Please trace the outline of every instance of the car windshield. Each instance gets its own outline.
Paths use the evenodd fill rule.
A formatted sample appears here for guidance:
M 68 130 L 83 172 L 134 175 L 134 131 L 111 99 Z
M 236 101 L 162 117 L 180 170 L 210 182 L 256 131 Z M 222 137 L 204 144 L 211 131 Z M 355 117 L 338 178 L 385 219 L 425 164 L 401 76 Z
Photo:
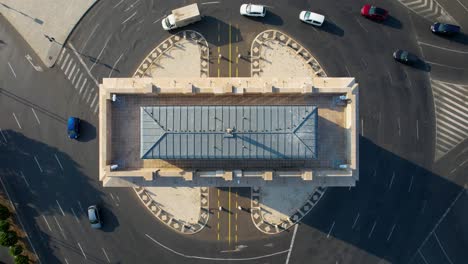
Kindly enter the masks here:
M 247 13 L 251 13 L 251 4 L 247 5 L 246 9 Z
M 400 56 L 401 59 L 406 60 L 408 59 L 408 54 L 410 54 L 406 51 L 402 51 L 402 52 Z
M 447 31 L 448 27 L 446 24 L 439 24 L 438 29 L 440 31 Z
M 306 12 L 304 18 L 306 19 L 304 20 L 309 20 L 311 15 L 311 12 Z
M 166 18 L 164 21 L 164 22 L 166 26 L 166 27 L 171 28 L 171 24 L 170 23 L 169 18 Z
M 91 224 L 95 224 L 99 223 L 99 222 L 96 215 L 96 211 L 93 209 L 89 209 L 88 212 L 89 220 Z
M 373 6 L 369 9 L 369 14 L 372 15 L 376 14 L 377 15 L 385 15 L 386 11 L 383 9 Z

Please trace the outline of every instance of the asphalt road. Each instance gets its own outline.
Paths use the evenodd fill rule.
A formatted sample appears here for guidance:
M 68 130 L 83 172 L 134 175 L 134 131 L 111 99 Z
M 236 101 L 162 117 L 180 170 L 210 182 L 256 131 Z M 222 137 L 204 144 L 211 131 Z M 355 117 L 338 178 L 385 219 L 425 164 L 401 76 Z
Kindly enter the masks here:
M 389 9 L 392 16 L 387 23 L 377 23 L 361 18 L 358 13 L 363 1 L 318 2 L 296 1 L 280 3 L 273 1 L 261 2 L 270 8 L 265 20 L 239 17 L 238 10 L 241 3 L 236 1 L 202 4 L 204 20 L 187 28 L 201 32 L 211 45 L 210 76 L 248 76 L 250 71 L 247 57 L 251 41 L 261 31 L 274 28 L 285 32 L 311 51 L 330 76 L 355 76 L 360 85 L 360 180 L 355 188 L 330 188 L 317 206 L 302 222 L 298 228 L 273 237 L 263 235 L 253 227 L 247 214 L 240 214 L 236 223 L 235 212 L 222 211 L 218 220 L 215 206 L 209 222 L 210 227 L 195 236 L 183 237 L 164 227 L 140 205 L 132 190 L 103 188 L 97 178 L 97 105 L 94 99 L 98 92 L 96 84 L 106 77 L 130 77 L 141 61 L 156 45 L 170 35 L 160 27 L 160 19 L 174 8 L 186 4 L 180 0 L 163 4 L 152 1 L 100 1 L 81 21 L 65 45 L 65 49 L 54 68 L 38 71 L 39 61 L 25 43 L 3 19 L 0 24 L 1 35 L 0 52 L 1 119 L 0 152 L 1 176 L 37 251 L 43 263 L 152 263 L 156 260 L 162 263 L 200 263 L 225 261 L 229 258 L 250 258 L 250 263 L 464 263 L 467 257 L 466 230 L 468 196 L 463 187 L 467 182 L 467 141 L 462 142 L 434 162 L 435 153 L 444 146 L 435 139 L 439 109 L 435 108 L 431 88 L 436 80 L 454 86 L 467 85 L 468 51 L 466 33 L 452 40 L 435 36 L 429 32 L 430 21 L 396 1 L 383 1 L 380 5 Z M 411 68 L 394 62 L 390 56 L 395 48 L 403 48 L 411 51 L 423 59 L 428 67 Z M 85 121 L 83 138 L 80 142 L 69 141 L 64 135 L 66 118 L 71 115 L 79 116 Z M 95 203 L 102 206 L 105 227 L 102 231 L 90 230 L 84 211 L 85 207 Z M 462 27 L 468 28 L 467 11 L 456 1 L 440 0 L 440 4 Z M 298 21 L 297 16 L 302 9 L 311 9 L 326 16 L 327 21 L 322 28 L 314 28 Z M 212 189 L 210 200 L 218 200 L 225 209 L 236 202 L 245 203 L 243 195 L 236 197 L 235 193 L 249 190 L 221 190 L 219 195 Z M 450 104 L 449 112 L 462 112 L 462 108 Z M 31 64 L 26 57 L 28 53 L 31 57 Z

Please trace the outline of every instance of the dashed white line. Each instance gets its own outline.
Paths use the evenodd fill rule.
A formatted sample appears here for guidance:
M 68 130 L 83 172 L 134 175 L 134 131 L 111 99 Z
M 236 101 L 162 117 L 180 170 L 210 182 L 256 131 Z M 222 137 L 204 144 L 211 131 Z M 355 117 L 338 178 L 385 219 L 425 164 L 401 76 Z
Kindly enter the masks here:
M 434 232 L 434 236 L 435 236 L 437 243 L 438 241 L 439 246 L 447 259 L 450 263 L 451 264 L 453 264 L 452 260 L 449 257 L 441 243 L 438 237 L 436 232 Z
M 21 176 L 25 182 L 28 188 L 29 189 L 30 189 L 31 191 L 30 186 L 22 171 L 20 171 Z
M 290 245 L 289 251 L 287 256 L 286 261 L 285 263 L 288 264 L 289 262 L 289 261 L 293 247 L 297 231 L 298 227 L 298 224 L 296 224 L 294 230 Z
M 372 235 L 376 225 L 376 221 L 375 221 L 369 234 L 368 237 L 369 239 Z
M 15 120 L 16 120 L 17 124 L 18 125 L 21 130 L 22 128 L 20 124 L 19 121 L 16 116 L 14 112 L 12 113 Z
M 352 226 L 352 229 L 354 229 L 354 227 L 355 227 L 360 216 L 360 213 L 358 213 L 357 216 L 356 216 Z
M 414 175 L 412 175 L 411 178 L 408 190 L 408 192 L 411 192 L 411 190 L 413 182 Z
M 34 160 L 35 160 L 37 165 L 38 165 L 40 171 L 42 174 L 43 171 L 36 157 L 37 156 L 34 156 Z
M 43 214 L 42 216 L 49 230 L 49 231 L 53 231 L 52 230 L 47 220 Z
M 391 85 L 393 82 L 392 76 L 389 70 L 387 68 L 387 74 L 389 78 L 390 82 Z
M 65 258 L 64 259 L 66 264 L 69 264 L 68 260 Z
M 87 257 L 84 251 L 79 242 L 77 243 L 85 259 L 87 259 Z
M 111 262 L 104 248 L 102 248 L 102 250 L 108 262 L 108 263 L 112 263 Z
M 93 29 L 89 35 L 87 39 L 83 45 L 80 50 L 80 52 L 84 52 L 83 51 L 90 39 L 92 37 L 96 30 L 99 25 L 100 24 L 96 24 L 96 25 Z
M 63 233 L 63 230 L 56 217 L 54 215 L 53 217 L 61 232 L 62 231 Z
M 0 133 L 2 136 L 5 142 L 5 144 L 9 142 L 8 141 L 4 134 L 2 130 L 0 128 Z
M 388 189 L 390 190 L 393 184 L 394 179 L 395 175 L 395 172 L 393 172 L 392 176 Z
M 108 77 L 110 78 L 114 70 L 114 69 L 124 54 L 123 52 L 116 61 L 112 67 Z
M 15 78 L 17 78 L 16 74 L 13 68 L 10 63 L 9 61 L 8 63 L 9 67 Z
M 113 8 L 115 8 L 119 6 L 124 0 L 122 0 L 118 2 Z
M 396 225 L 395 223 L 392 227 L 390 232 L 388 236 L 387 237 L 387 241 L 389 241 L 393 233 L 396 226 Z
M 121 23 L 123 25 L 124 24 L 134 16 L 137 14 L 136 10 L 133 14 Z
M 332 231 L 334 227 L 335 223 L 335 222 L 334 220 L 330 228 L 328 233 L 327 234 L 327 238 L 329 238 Z
M 64 170 L 62 165 L 56 154 L 54 154 L 55 158 L 59 165 L 62 171 Z
M 213 1 L 211 2 L 204 2 L 200 4 L 202 5 L 217 4 L 221 3 L 218 1 Z
M 31 109 L 32 111 L 39 125 L 40 125 L 40 121 L 34 109 L 32 107 Z
M 63 216 L 65 216 L 64 212 L 61 206 L 58 201 L 57 199 L 56 202 Z
M 77 222 L 78 224 L 79 222 L 79 220 L 73 208 L 71 207 L 72 214 L 73 214 L 75 219 Z
M 100 56 L 101 58 L 103 52 L 107 46 L 111 37 L 113 36 L 111 35 L 109 35 L 105 42 L 103 47 L 97 57 L 93 63 L 93 64 L 90 68 L 90 72 L 93 69 L 96 64 L 100 59 Z M 135 13 L 136 15 L 136 12 Z

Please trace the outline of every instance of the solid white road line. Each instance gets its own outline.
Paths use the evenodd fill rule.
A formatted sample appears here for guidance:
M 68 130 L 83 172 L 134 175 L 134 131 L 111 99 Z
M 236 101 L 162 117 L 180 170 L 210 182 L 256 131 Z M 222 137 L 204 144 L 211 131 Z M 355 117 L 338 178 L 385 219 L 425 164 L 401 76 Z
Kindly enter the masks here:
M 102 250 L 108 262 L 108 263 L 112 263 L 111 262 L 104 248 L 102 248 Z
M 414 175 L 412 175 L 411 178 L 408 190 L 408 192 L 411 192 L 411 190 L 413 182 Z
M 64 170 L 62 165 L 56 154 L 54 154 L 55 158 L 59 165 L 62 171 Z
M 124 54 L 123 52 L 116 61 L 112 67 L 108 77 L 110 78 L 114 70 L 114 69 Z
M 419 41 L 418 42 L 418 43 L 423 45 L 435 48 L 444 50 L 452 52 L 464 54 L 468 54 L 468 51 L 464 51 L 452 49 L 447 48 L 431 44 Z
M 388 190 L 389 189 L 390 190 L 392 186 L 394 180 L 395 174 L 395 172 L 393 172 L 392 176 L 389 186 Z
M 203 5 L 207 5 L 214 4 L 218 4 L 221 2 L 217 1 L 213 1 L 211 2 L 204 2 L 200 4 Z
M 417 140 L 419 140 L 419 122 L 420 121 L 416 120 L 416 132 Z
M 37 156 L 34 156 L 34 160 L 35 160 L 37 165 L 38 165 L 40 171 L 42 174 L 43 171 L 36 157 Z
M 53 231 L 52 230 L 47 220 L 43 214 L 42 216 L 49 230 L 49 231 Z
M 119 6 L 124 0 L 122 0 L 116 4 L 113 8 L 115 8 Z
M 418 248 L 418 252 L 425 264 L 429 264 L 425 258 L 424 256 Z
M 68 260 L 65 258 L 64 259 L 66 264 L 69 264 Z
M 296 223 L 294 230 L 290 245 L 289 251 L 287 256 L 286 261 L 285 263 L 288 264 L 289 262 L 289 261 L 292 251 L 295 239 L 297 231 L 299 225 L 297 224 Z
M 68 239 L 67 238 L 65 235 L 64 231 L 59 223 L 57 218 L 55 217 L 57 216 L 53 216 L 54 219 L 60 230 L 62 235 L 63 235 L 64 239 Z
M 360 213 L 358 213 L 356 217 L 352 226 L 352 229 L 354 229 L 354 227 L 355 227 L 360 216 Z
M 364 136 L 364 121 L 365 120 L 361 119 L 361 136 L 365 137 Z
M 3 139 L 5 142 L 5 144 L 9 142 L 8 141 L 4 134 L 2 130 L 0 128 L 0 134 L 2 135 Z
M 17 124 L 18 125 L 21 130 L 22 128 L 20 124 L 19 121 L 16 116 L 14 112 L 12 113 L 15 120 L 16 120 Z
M 17 78 L 16 74 L 13 68 L 10 63 L 9 61 L 8 63 L 9 67 L 15 78 Z
M 84 52 L 83 51 L 90 39 L 92 37 L 96 30 L 99 25 L 100 24 L 96 24 L 92 31 L 91 32 L 83 45 L 80 50 L 80 52 Z
M 20 216 L 19 212 L 14 204 L 4 183 L 1 176 L 0 177 L 0 182 L 9 200 L 14 212 L 16 212 L 16 216 L 19 221 L 20 224 L 22 229 L 25 233 L 28 241 L 34 253 L 37 257 L 40 264 L 42 263 L 39 256 L 36 251 L 33 244 Z
M 333 221 L 332 226 L 330 228 L 329 232 L 327 234 L 327 238 L 329 238 L 332 231 L 334 227 L 335 223 L 335 221 Z
M 443 67 L 449 68 L 463 70 L 467 68 L 465 68 L 455 67 L 447 65 L 434 62 L 426 60 L 425 61 L 425 62 L 431 64 Z
M 87 257 L 84 251 L 79 242 L 77 243 L 85 259 L 87 259 Z
M 79 91 L 79 93 L 80 95 L 82 91 L 84 86 L 85 86 L 86 82 L 87 82 L 87 78 L 84 79 Z
M 456 0 L 465 10 L 466 11 L 468 12 L 468 8 L 458 0 Z
M 134 16 L 137 14 L 136 10 L 133 14 L 121 23 L 123 25 L 124 24 Z
M 101 58 L 103 52 L 107 46 L 111 37 L 113 36 L 111 35 L 109 35 L 105 42 L 103 47 L 98 55 L 98 56 L 93 63 L 93 64 L 90 68 L 90 72 L 93 69 L 96 64 L 100 59 L 100 56 Z M 136 12 L 135 13 L 136 15 Z
M 80 55 L 76 50 L 74 46 L 73 46 L 71 42 L 68 43 L 69 46 L 73 51 L 75 55 L 78 59 L 82 65 L 86 70 L 90 78 L 95 82 L 96 86 L 99 86 L 99 84 L 92 74 L 90 70 L 84 62 Z
M 65 216 L 64 212 L 61 206 L 58 201 L 57 199 L 56 202 L 63 216 Z
M 31 190 L 30 186 L 22 171 L 20 171 L 20 173 L 28 188 L 29 189 Z
M 390 232 L 387 238 L 387 241 L 389 241 L 393 233 L 396 226 L 396 225 L 395 223 L 392 227 Z
M 75 219 L 77 222 L 78 224 L 79 222 L 79 220 L 72 206 L 71 209 L 71 210 L 73 214 Z
M 164 18 L 166 16 L 162 16 L 164 17 L 161 17 L 153 22 L 153 24 L 158 22 Z
M 70 55 L 68 52 L 62 64 L 61 65 L 60 69 L 63 70 L 65 66 L 68 61 L 69 57 L 70 59 Z
M 31 108 L 34 115 L 39 125 L 40 125 L 40 121 L 34 109 L 32 108 Z
M 80 208 L 83 214 L 85 213 L 84 209 L 80 202 L 81 201 L 77 201 Z
M 376 225 L 376 221 L 375 221 L 369 234 L 368 237 L 369 239 L 372 235 Z
M 398 116 L 397 120 L 398 134 L 400 137 L 401 135 L 401 128 L 400 119 Z
M 389 76 L 390 84 L 393 84 L 393 81 L 392 76 L 389 70 L 387 68 L 387 75 Z
M 269 254 L 252 257 L 246 258 L 214 258 L 198 256 L 188 255 L 179 252 L 164 245 L 147 234 L 144 235 L 161 247 L 177 255 L 185 258 L 194 259 L 208 260 L 217 261 L 243 261 L 256 260 L 270 257 L 283 254 L 289 252 L 289 249 Z
M 453 264 L 452 260 L 449 257 L 441 243 L 438 237 L 436 232 L 434 232 L 434 236 L 435 236 L 437 243 L 438 241 L 439 246 L 447 259 L 450 263 L 451 264 Z
M 357 23 L 363 28 L 366 33 L 368 33 L 368 31 L 359 20 L 360 19 L 356 19 Z

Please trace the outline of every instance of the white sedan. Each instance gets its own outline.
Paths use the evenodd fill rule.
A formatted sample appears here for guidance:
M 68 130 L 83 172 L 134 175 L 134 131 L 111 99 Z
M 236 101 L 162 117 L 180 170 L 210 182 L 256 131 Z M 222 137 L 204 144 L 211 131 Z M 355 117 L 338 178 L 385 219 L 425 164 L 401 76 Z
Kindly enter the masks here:
M 265 6 L 261 5 L 249 4 L 242 4 L 240 8 L 240 13 L 241 15 L 257 17 L 264 17 L 266 14 L 266 10 Z
M 323 15 L 315 13 L 308 11 L 302 11 L 299 16 L 299 19 L 304 22 L 310 24 L 317 26 L 321 26 L 323 23 L 325 19 L 325 18 Z

